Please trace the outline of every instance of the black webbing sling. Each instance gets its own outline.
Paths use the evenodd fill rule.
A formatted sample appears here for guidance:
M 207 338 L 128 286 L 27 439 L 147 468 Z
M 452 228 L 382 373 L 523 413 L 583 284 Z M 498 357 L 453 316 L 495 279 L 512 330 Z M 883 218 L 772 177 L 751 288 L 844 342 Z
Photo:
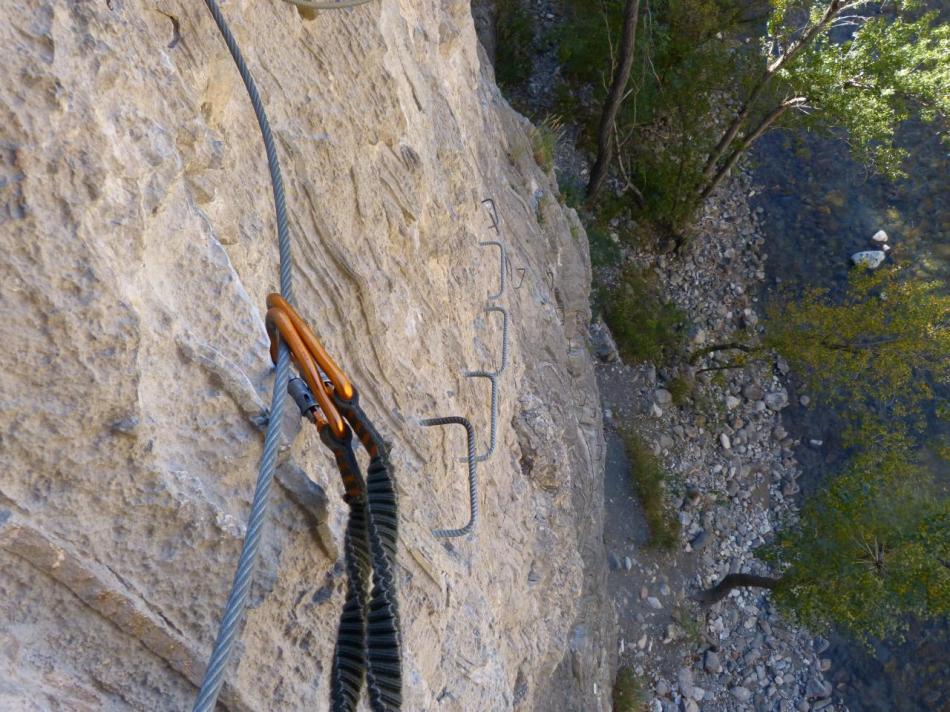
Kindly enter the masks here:
M 303 414 L 316 424 L 322 441 L 332 452 L 341 475 L 349 514 L 344 543 L 347 583 L 345 602 L 340 618 L 331 674 L 331 708 L 333 712 L 356 712 L 365 677 L 372 712 L 394 712 L 401 709 L 401 650 L 394 570 L 398 526 L 396 494 L 385 443 L 360 406 L 358 393 L 293 308 L 277 295 L 268 296 L 267 324 L 274 353 L 278 337 L 285 340 L 304 379 L 293 379 L 289 389 Z M 354 433 L 370 458 L 366 478 L 362 474 L 353 446 Z

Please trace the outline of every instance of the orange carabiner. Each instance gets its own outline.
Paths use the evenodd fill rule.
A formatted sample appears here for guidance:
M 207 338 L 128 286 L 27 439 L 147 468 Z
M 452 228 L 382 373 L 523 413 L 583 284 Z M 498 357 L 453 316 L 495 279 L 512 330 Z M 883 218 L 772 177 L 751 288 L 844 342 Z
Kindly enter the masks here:
M 278 351 L 278 339 L 283 339 L 289 348 L 296 364 L 320 406 L 324 417 L 317 416 L 318 426 L 328 423 L 336 437 L 342 437 L 346 431 L 346 426 L 341 415 L 331 400 L 331 394 L 335 393 L 342 400 L 349 401 L 353 398 L 354 390 L 349 380 L 329 355 L 312 331 L 292 306 L 277 293 L 269 294 L 266 301 L 268 308 L 265 323 L 270 340 L 270 350 L 272 359 L 276 364 Z M 332 385 L 332 391 L 325 385 L 320 371 L 324 372 Z

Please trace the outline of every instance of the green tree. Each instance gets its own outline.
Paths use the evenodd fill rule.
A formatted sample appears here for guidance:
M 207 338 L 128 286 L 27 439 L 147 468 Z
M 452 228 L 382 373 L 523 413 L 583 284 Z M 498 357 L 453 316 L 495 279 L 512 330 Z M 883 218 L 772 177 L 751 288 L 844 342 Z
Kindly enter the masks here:
M 496 39 L 494 63 L 497 83 L 504 88 L 516 87 L 523 84 L 529 79 L 532 69 L 533 35 L 531 18 L 521 0 L 499 0 L 495 6 L 494 28 Z
M 915 16 L 917 5 L 913 0 L 886 2 L 875 0 L 776 0 L 761 45 L 761 70 L 742 95 L 740 106 L 705 162 L 697 191 L 699 202 L 705 200 L 758 138 L 790 113 L 810 128 L 840 128 L 846 131 L 850 147 L 871 166 L 888 175 L 899 175 L 902 152 L 892 141 L 897 125 L 908 117 L 913 107 L 919 108 L 922 118 L 930 120 L 947 113 L 950 108 L 950 27 L 933 12 Z
M 573 90 L 562 93 L 562 112 L 586 127 L 586 144 L 598 157 L 587 194 L 593 199 L 609 165 L 615 168 L 644 215 L 682 241 L 698 209 L 760 137 L 778 125 L 837 133 L 869 167 L 889 176 L 900 175 L 903 152 L 893 141 L 897 125 L 915 113 L 927 121 L 950 114 L 950 27 L 936 12 L 922 13 L 915 0 L 774 0 L 765 16 L 750 15 L 750 5 L 732 0 L 653 0 L 644 10 L 633 40 L 633 0 L 566 0 L 567 22 L 557 34 L 562 71 Z M 581 87 L 592 87 L 594 102 L 579 101 Z M 712 130 L 714 117 L 725 117 L 726 125 L 718 134 Z M 614 38 L 623 40 L 616 57 Z
M 744 58 L 719 38 L 730 34 L 743 19 L 744 5 L 736 0 L 641 0 L 634 42 L 623 42 L 633 35 L 633 5 L 627 0 L 565 0 L 566 22 L 555 34 L 565 85 L 561 87 L 559 112 L 583 128 L 579 138 L 582 146 L 601 158 L 592 172 L 588 203 L 596 195 L 608 167 L 621 181 L 621 194 L 630 194 L 637 209 L 660 226 L 668 229 L 685 210 L 695 206 L 695 195 L 703 160 L 711 147 L 708 118 L 718 97 L 730 88 Z M 600 216 L 615 209 L 627 209 L 627 203 L 610 197 L 597 206 Z M 628 62 L 630 76 L 623 80 Z M 580 99 L 591 95 L 592 101 Z M 622 93 L 611 91 L 623 87 Z
M 777 577 L 733 573 L 696 597 L 706 603 L 719 600 L 735 588 L 748 586 L 770 588 L 777 603 L 790 617 L 815 630 L 834 625 L 858 638 L 889 636 L 899 631 L 909 616 L 926 619 L 950 614 L 950 501 L 912 454 L 919 444 L 912 435 L 928 411 L 940 417 L 939 394 L 950 382 L 950 300 L 940 284 L 907 277 L 897 268 L 869 272 L 855 268 L 842 295 L 822 289 L 809 290 L 798 298 L 774 304 L 768 311 L 765 335 L 760 346 L 736 342 L 709 346 L 693 354 L 694 362 L 719 350 L 735 350 L 741 354 L 728 368 L 765 354 L 781 353 L 815 393 L 846 415 L 844 442 L 857 450 L 845 470 L 805 503 L 798 520 L 785 523 L 775 541 L 758 553 L 778 571 Z
M 721 599 L 736 587 L 757 586 L 771 589 L 775 601 L 787 616 L 813 630 L 823 630 L 833 625 L 860 640 L 899 634 L 909 615 L 925 621 L 950 615 L 950 500 L 937 494 L 934 484 L 907 454 L 906 446 L 899 438 L 862 453 L 820 493 L 807 501 L 797 522 L 786 525 L 773 543 L 758 552 L 780 572 L 775 578 L 732 573 L 714 587 L 698 594 L 697 598 L 707 604 Z
M 796 299 L 778 300 L 767 310 L 766 332 L 759 346 L 737 341 L 711 345 L 691 354 L 693 363 L 717 351 L 734 350 L 741 354 L 725 367 L 739 367 L 749 359 L 776 352 L 783 356 L 810 390 L 848 416 L 844 432 L 846 445 L 866 439 L 871 429 L 886 422 L 892 431 L 917 426 L 937 400 L 934 391 L 950 384 L 950 301 L 941 284 L 905 276 L 900 268 L 883 268 L 871 273 L 855 267 L 844 294 L 838 297 L 827 289 L 811 289 Z
M 837 409 L 851 414 L 844 433 L 846 442 L 860 442 L 863 430 L 885 422 L 894 430 L 921 425 L 920 421 L 935 402 L 935 389 L 950 384 L 950 299 L 940 283 L 905 276 L 898 267 L 869 273 L 857 267 L 852 271 L 845 295 L 838 300 L 826 289 L 811 289 L 800 299 L 770 307 L 764 346 L 781 353 L 809 387 Z

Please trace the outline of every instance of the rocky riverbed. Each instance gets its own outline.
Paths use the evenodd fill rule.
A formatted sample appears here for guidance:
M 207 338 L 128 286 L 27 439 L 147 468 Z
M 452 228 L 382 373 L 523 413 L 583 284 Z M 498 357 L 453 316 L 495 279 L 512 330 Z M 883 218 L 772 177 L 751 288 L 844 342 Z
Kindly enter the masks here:
M 731 572 L 770 573 L 753 555 L 783 519 L 794 516 L 800 468 L 793 454 L 796 443 L 781 424 L 781 413 L 790 403 L 785 381 L 789 369 L 782 361 L 751 364 L 743 369 L 699 373 L 685 366 L 677 373 L 650 365 L 632 366 L 619 361 L 603 324 L 594 325 L 593 336 L 601 362 L 598 375 L 608 432 L 606 541 L 611 565 L 610 590 L 621 619 L 620 660 L 652 685 L 652 710 L 802 710 L 845 709 L 834 702 L 833 689 L 825 677 L 831 662 L 821 656 L 829 644 L 791 626 L 778 615 L 764 591 L 738 591 L 706 609 L 693 602 L 689 596 Z M 622 259 L 657 271 L 665 295 L 689 316 L 693 347 L 729 340 L 740 329 L 755 335 L 760 320 L 758 285 L 765 278 L 763 244 L 759 222 L 747 199 L 753 188 L 748 174 L 735 177 L 704 210 L 700 234 L 677 260 L 621 246 Z M 617 427 L 632 427 L 647 440 L 669 473 L 669 483 L 682 528 L 680 546 L 666 555 L 648 548 Z M 676 406 L 668 385 L 676 375 L 696 379 L 695 391 Z M 616 224 L 618 231 L 632 226 Z
M 609 560 L 608 593 L 617 612 L 619 665 L 632 668 L 645 688 L 651 709 L 658 712 L 768 710 L 844 710 L 825 675 L 830 669 L 827 641 L 791 626 L 779 616 L 763 590 L 736 591 L 718 604 L 701 608 L 690 596 L 732 572 L 770 573 L 753 551 L 771 537 L 778 523 L 795 515 L 801 469 L 793 451 L 798 444 L 782 425 L 782 412 L 789 404 L 788 366 L 782 362 L 753 363 L 741 370 L 719 370 L 696 375 L 699 367 L 679 366 L 677 371 L 622 363 L 604 322 L 598 321 L 591 326 L 591 341 L 600 363 L 596 372 L 603 405 L 607 446 L 605 476 L 605 540 Z M 643 236 L 643 230 L 630 222 L 613 221 L 610 234 L 622 263 L 656 271 L 664 296 L 689 316 L 691 348 L 729 340 L 741 329 L 754 341 L 760 318 L 759 292 L 766 277 L 765 239 L 760 218 L 750 201 L 756 191 L 749 171 L 734 175 L 706 206 L 696 239 L 676 258 L 634 248 L 619 235 Z M 668 472 L 670 489 L 681 527 L 679 545 L 669 554 L 650 547 L 645 519 L 632 484 L 619 428 L 631 428 L 645 439 Z M 548 110 L 558 74 L 557 59 L 549 44 L 541 43 L 527 86 L 512 91 L 515 105 L 542 115 Z M 570 182 L 586 181 L 588 165 L 574 145 L 578 128 L 565 121 L 555 154 L 555 171 Z M 551 0 L 535 0 L 528 5 L 538 32 L 547 33 L 562 20 L 559 5 Z M 679 375 L 697 383 L 691 398 L 674 403 L 670 382 Z M 611 285 L 618 271 L 616 265 L 595 270 L 595 283 Z M 809 408 L 812 400 L 805 394 L 795 397 L 795 407 Z
M 720 603 L 701 608 L 690 596 L 731 572 L 769 573 L 753 553 L 785 518 L 794 517 L 800 469 L 793 454 L 796 443 L 781 424 L 781 413 L 789 404 L 786 363 L 755 363 L 741 370 L 710 371 L 697 377 L 695 368 L 683 366 L 679 372 L 621 362 L 607 327 L 598 321 L 591 326 L 591 342 L 600 360 L 597 376 L 603 406 L 607 447 L 605 473 L 605 538 L 610 568 L 607 586 L 619 623 L 619 665 L 632 667 L 656 712 L 847 709 L 834 702 L 832 685 L 824 678 L 831 662 L 822 656 L 829 643 L 788 625 L 776 612 L 764 591 L 735 591 Z M 766 276 L 763 232 L 749 199 L 754 192 L 750 175 L 742 172 L 727 182 L 705 209 L 697 238 L 676 258 L 652 254 L 621 241 L 620 234 L 638 236 L 638 226 L 615 220 L 610 235 L 623 262 L 656 271 L 665 296 L 689 316 L 693 347 L 729 340 L 741 328 L 755 335 L 760 320 L 758 290 Z M 619 426 L 639 432 L 667 470 L 681 529 L 679 546 L 669 554 L 648 547 L 649 534 L 631 480 Z M 523 110 L 546 113 L 559 71 L 550 43 L 539 42 L 532 76 L 525 87 L 513 90 L 513 102 Z M 555 154 L 555 171 L 572 183 L 586 180 L 588 166 L 574 146 L 578 128 L 565 121 Z M 550 0 L 535 0 L 528 5 L 536 32 L 544 34 L 561 21 L 559 4 Z M 678 376 L 697 381 L 692 397 L 675 405 L 669 382 Z M 595 283 L 610 284 L 618 271 L 616 265 L 595 271 Z

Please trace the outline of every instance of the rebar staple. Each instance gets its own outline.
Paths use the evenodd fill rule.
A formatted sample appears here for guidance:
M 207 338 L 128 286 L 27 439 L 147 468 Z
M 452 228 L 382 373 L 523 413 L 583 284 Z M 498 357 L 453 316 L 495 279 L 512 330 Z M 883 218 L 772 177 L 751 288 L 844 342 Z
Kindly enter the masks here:
M 479 246 L 494 246 L 498 247 L 500 254 L 499 285 L 499 291 L 495 294 L 489 294 L 487 299 L 492 300 L 500 298 L 504 293 L 506 285 L 506 265 L 507 257 L 505 247 L 503 243 L 494 239 L 493 241 L 483 241 L 479 242 Z
M 429 427 L 457 424 L 463 426 L 466 431 L 468 454 L 469 499 L 470 513 L 469 520 L 463 527 L 455 529 L 432 529 L 433 536 L 441 538 L 461 537 L 466 535 L 472 531 L 476 523 L 478 514 L 477 491 L 477 459 L 475 455 L 475 431 L 468 419 L 460 416 L 449 416 L 426 419 L 421 421 L 422 426 Z
M 480 455 L 476 455 L 475 430 L 468 419 L 458 416 L 427 419 L 420 422 L 427 427 L 438 425 L 459 424 L 466 428 L 468 440 L 468 455 L 459 461 L 467 461 L 469 474 L 470 520 L 464 527 L 456 529 L 436 529 L 432 532 L 435 537 L 459 537 L 470 533 L 476 525 L 478 512 L 477 503 L 477 463 L 485 461 L 495 452 L 497 442 L 498 402 L 498 379 L 507 367 L 509 356 L 509 314 L 506 308 L 490 302 L 504 295 L 506 284 L 506 269 L 510 265 L 504 243 L 499 240 L 479 241 L 480 246 L 497 246 L 500 254 L 499 288 L 497 293 L 487 295 L 490 301 L 483 311 L 487 313 L 500 313 L 502 317 L 502 346 L 501 363 L 495 371 L 479 370 L 462 372 L 465 378 L 484 378 L 489 380 L 491 388 L 489 442 L 487 450 Z M 487 198 L 480 203 L 488 206 L 491 228 L 500 236 L 500 227 L 496 205 L 492 198 Z
M 491 228 L 498 234 L 500 234 L 500 224 L 498 216 L 496 204 L 492 197 L 481 200 L 481 204 L 489 206 L 489 215 L 491 222 Z
M 487 460 L 494 452 L 496 447 L 497 433 L 498 405 L 498 387 L 496 374 L 485 371 L 470 371 L 463 374 L 465 377 L 474 378 L 484 378 L 490 381 L 490 400 L 491 404 L 490 417 L 490 426 L 489 445 L 486 451 L 475 458 L 478 463 Z
M 494 372 L 496 376 L 501 376 L 507 366 L 509 353 L 508 344 L 508 337 L 509 315 L 507 310 L 503 307 L 495 305 L 491 305 L 485 308 L 485 313 L 491 313 L 493 312 L 502 314 L 503 321 L 502 326 L 502 352 L 501 363 L 498 369 Z

